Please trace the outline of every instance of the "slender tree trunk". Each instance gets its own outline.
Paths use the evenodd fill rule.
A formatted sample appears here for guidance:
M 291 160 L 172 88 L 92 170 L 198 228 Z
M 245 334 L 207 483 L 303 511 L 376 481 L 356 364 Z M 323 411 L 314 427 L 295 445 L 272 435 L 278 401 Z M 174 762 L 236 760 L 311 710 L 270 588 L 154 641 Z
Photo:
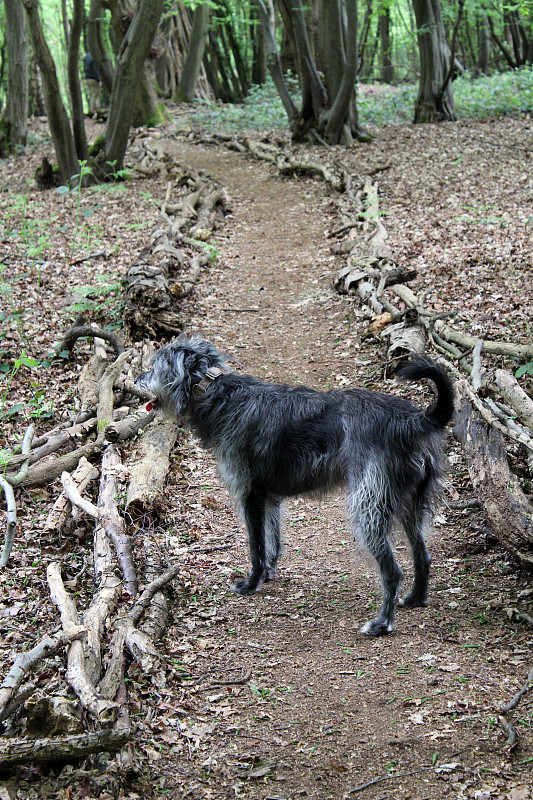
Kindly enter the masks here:
M 391 25 L 390 12 L 390 6 L 387 4 L 382 6 L 379 17 L 379 32 L 381 48 L 381 82 L 391 84 L 394 80 L 394 72 L 391 53 L 392 49 L 391 34 L 390 29 Z
M 78 159 L 87 161 L 88 155 L 88 150 L 83 111 L 83 103 L 80 82 L 79 57 L 79 46 L 83 25 L 83 15 L 84 11 L 83 0 L 74 0 L 72 22 L 68 46 L 67 71 L 71 104 L 73 133 Z
M 364 18 L 361 35 L 359 43 L 359 53 L 360 61 L 358 67 L 358 74 L 364 74 L 366 59 L 366 52 L 371 25 L 372 17 L 372 0 L 367 0 L 365 10 Z
M 114 171 L 122 168 L 134 111 L 139 79 L 145 60 L 149 53 L 163 8 L 164 0 L 139 0 L 134 16 L 118 52 L 117 65 L 111 96 L 109 113 L 105 133 L 105 159 L 109 167 L 105 166 L 103 171 Z
M 258 3 L 254 2 L 251 8 L 252 17 L 250 27 L 250 33 L 253 50 L 253 58 L 251 79 L 253 84 L 258 85 L 264 84 L 266 80 L 267 66 L 267 57 L 264 32 L 260 20 Z M 273 11 L 272 0 L 270 0 L 270 10 Z
M 24 8 L 21 0 L 5 0 L 7 58 L 9 67 L 8 76 L 7 101 L 3 119 L 9 126 L 8 136 L 9 144 L 22 146 L 26 145 L 28 109 L 28 45 L 24 12 Z
M 302 110 L 301 115 L 304 121 L 309 121 L 318 117 L 323 108 L 327 105 L 327 91 L 320 78 L 312 54 L 309 41 L 304 13 L 301 0 L 280 0 L 280 8 L 285 24 L 292 28 L 296 50 L 299 76 L 302 95 Z
M 30 54 L 29 71 L 29 113 L 42 117 L 46 116 L 46 110 L 42 88 L 42 80 L 39 68 L 36 61 L 35 55 L 32 50 Z
M 89 15 L 87 26 L 89 50 L 101 76 L 103 87 L 108 96 L 111 94 L 114 74 L 114 70 L 112 62 L 107 53 L 104 40 L 103 21 L 105 13 L 101 0 L 91 0 Z
M 61 100 L 60 88 L 55 65 L 44 35 L 39 15 L 38 0 L 23 0 L 27 18 L 28 27 L 35 55 L 42 77 L 45 105 L 59 169 L 60 177 L 68 185 L 72 184 L 72 179 L 79 173 L 79 164 L 75 144 L 66 110 Z
M 209 21 L 209 4 L 203 3 L 196 6 L 194 13 L 193 22 L 187 56 L 183 69 L 180 85 L 178 92 L 178 98 L 190 103 L 194 100 L 196 84 L 205 50 Z
M 296 127 L 299 123 L 298 118 L 298 112 L 290 94 L 283 74 L 280 57 L 277 49 L 273 24 L 273 20 L 263 0 L 259 0 L 259 13 L 264 35 L 266 51 L 267 64 L 275 85 L 288 117 L 289 125 L 291 131 L 295 136 Z
M 450 121 L 455 120 L 451 80 L 449 81 L 444 93 L 441 91 L 450 69 L 450 51 L 446 42 L 441 11 L 440 0 L 412 0 L 416 19 L 418 41 L 420 57 L 420 76 L 418 96 L 415 106 L 414 123 L 429 122 Z

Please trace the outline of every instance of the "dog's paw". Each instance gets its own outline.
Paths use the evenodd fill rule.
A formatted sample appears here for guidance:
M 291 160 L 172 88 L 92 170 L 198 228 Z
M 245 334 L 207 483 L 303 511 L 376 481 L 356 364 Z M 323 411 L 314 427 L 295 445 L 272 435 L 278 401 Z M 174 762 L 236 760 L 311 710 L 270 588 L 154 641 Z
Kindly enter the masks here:
M 398 601 L 398 605 L 404 608 L 409 608 L 424 607 L 428 605 L 429 601 L 426 596 L 410 592 Z
M 253 582 L 247 579 L 238 579 L 231 588 L 236 593 L 244 596 L 253 594 L 258 590 L 259 586 L 257 581 Z
M 265 582 L 269 582 L 274 580 L 276 576 L 277 572 L 277 568 L 275 567 L 271 567 L 266 570 L 264 581 Z
M 365 623 L 361 629 L 361 633 L 371 636 L 379 636 L 387 634 L 393 630 L 393 623 L 389 623 L 386 621 L 379 619 L 375 620 L 371 620 Z

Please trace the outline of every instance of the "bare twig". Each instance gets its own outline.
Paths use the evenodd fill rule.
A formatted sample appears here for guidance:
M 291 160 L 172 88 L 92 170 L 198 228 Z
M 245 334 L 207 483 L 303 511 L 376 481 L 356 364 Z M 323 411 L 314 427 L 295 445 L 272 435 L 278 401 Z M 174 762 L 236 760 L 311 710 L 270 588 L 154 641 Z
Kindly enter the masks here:
M 516 707 L 524 695 L 533 688 L 533 667 L 528 674 L 526 681 L 522 687 L 513 697 L 508 703 L 502 705 L 500 710 L 504 715 Z

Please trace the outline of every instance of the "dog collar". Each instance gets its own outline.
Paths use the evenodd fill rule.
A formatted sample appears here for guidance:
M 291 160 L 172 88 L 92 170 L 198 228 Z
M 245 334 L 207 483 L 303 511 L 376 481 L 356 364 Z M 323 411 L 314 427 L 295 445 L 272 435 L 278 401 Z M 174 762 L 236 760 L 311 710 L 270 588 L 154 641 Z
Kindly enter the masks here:
M 224 371 L 216 367 L 210 367 L 203 378 L 196 384 L 192 388 L 192 394 L 194 398 L 200 398 L 207 390 L 213 381 L 222 374 L 224 374 Z

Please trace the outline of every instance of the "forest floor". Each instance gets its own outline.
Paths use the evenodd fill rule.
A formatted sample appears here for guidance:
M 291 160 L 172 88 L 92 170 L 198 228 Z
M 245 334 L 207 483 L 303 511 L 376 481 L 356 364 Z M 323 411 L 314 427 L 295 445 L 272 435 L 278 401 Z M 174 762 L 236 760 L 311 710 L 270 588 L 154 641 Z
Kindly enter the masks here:
M 490 522 L 478 511 L 441 509 L 429 544 L 433 565 L 429 607 L 398 611 L 395 631 L 386 637 L 371 640 L 358 632 L 379 604 L 380 588 L 374 565 L 353 548 L 341 494 L 322 501 L 302 497 L 286 504 L 284 519 L 284 553 L 278 578 L 252 597 L 236 597 L 228 588 L 248 564 L 246 539 L 227 493 L 220 486 L 213 461 L 187 432 L 181 433 L 168 482 L 166 517 L 155 531 L 131 530 L 139 553 L 147 537 L 162 551 L 164 564 L 180 559 L 184 566 L 171 594 L 172 620 L 159 646 L 163 665 L 155 680 L 130 666 L 128 684 L 137 732 L 138 775 L 124 782 L 110 760 L 98 759 L 85 769 L 21 767 L 0 782 L 0 798 L 246 798 L 278 800 L 345 798 L 409 800 L 532 798 L 533 698 L 527 694 L 511 719 L 520 736 L 511 751 L 499 723 L 499 707 L 520 689 L 532 664 L 531 628 L 513 616 L 513 608 L 531 616 L 532 583 L 490 534 Z M 188 332 L 198 331 L 226 353 L 233 368 L 273 381 L 305 383 L 319 389 L 357 385 L 407 394 L 416 402 L 430 402 L 422 387 L 402 387 L 382 377 L 383 345 L 379 339 L 362 338 L 370 318 L 356 300 L 337 294 L 331 286 L 342 261 L 331 254 L 327 234 L 339 225 L 334 191 L 316 179 L 280 177 L 275 167 L 228 150 L 195 143 L 169 126 L 157 132 L 161 146 L 175 159 L 214 176 L 228 190 L 232 209 L 215 233 L 217 260 L 202 276 L 194 295 L 183 306 Z M 313 151 L 314 160 L 341 160 L 357 179 L 376 171 L 385 223 L 398 261 L 419 270 L 412 287 L 434 311 L 457 311 L 456 323 L 465 330 L 521 342 L 531 341 L 533 237 L 533 123 L 528 118 L 380 129 L 371 144 Z M 0 164 L 0 202 L 4 215 L 1 312 L 21 308 L 24 314 L 6 320 L 1 360 L 11 368 L 22 351 L 43 359 L 73 320 L 72 304 L 83 286 L 95 320 L 109 322 L 121 299 L 118 282 L 157 223 L 166 188 L 165 178 L 139 179 L 70 196 L 38 192 L 31 183 L 33 171 L 52 146 L 36 135 L 34 151 Z M 75 542 L 39 536 L 48 509 L 60 490 L 59 483 L 19 495 L 20 527 L 8 567 L 1 573 L 0 620 L 2 675 L 18 651 L 60 625 L 46 582 L 46 563 L 62 557 L 65 577 L 77 575 L 91 544 L 89 524 L 80 523 Z M 72 361 L 53 360 L 48 370 L 21 368 L 13 377 L 1 411 L 21 401 L 27 408 L 2 418 L 1 447 L 10 446 L 25 428 L 24 414 L 36 413 L 39 433 L 51 426 L 60 408 L 72 406 L 79 370 L 92 350 L 80 342 Z M 450 433 L 447 445 L 450 479 L 447 500 L 473 496 L 461 451 Z M 76 578 L 79 605 L 92 591 L 83 576 Z M 92 254 L 104 246 L 107 256 L 75 263 L 77 253 Z M 409 584 L 410 567 L 406 548 L 396 547 Z

